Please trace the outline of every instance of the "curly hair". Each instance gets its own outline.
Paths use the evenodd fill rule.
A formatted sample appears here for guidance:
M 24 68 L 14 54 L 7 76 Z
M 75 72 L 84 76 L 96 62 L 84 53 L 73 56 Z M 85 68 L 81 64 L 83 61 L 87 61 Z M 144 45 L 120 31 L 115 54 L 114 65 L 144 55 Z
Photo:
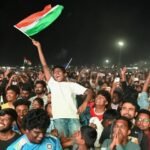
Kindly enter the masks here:
M 19 98 L 21 99 L 16 100 L 13 104 L 15 108 L 20 105 L 26 105 L 29 109 L 31 102 L 30 101 L 23 99 Z
M 25 129 L 31 130 L 35 128 L 40 128 L 38 129 L 46 130 L 50 124 L 50 120 L 48 116 L 48 115 L 45 110 L 41 109 L 32 109 L 34 110 L 30 110 L 27 115 L 23 118 L 22 127 Z
M 85 141 L 87 147 L 89 148 L 94 147 L 94 144 L 96 140 L 97 136 L 97 134 L 96 129 L 95 129 L 91 127 L 86 125 L 87 126 L 82 126 L 81 129 L 81 135 L 82 137 Z

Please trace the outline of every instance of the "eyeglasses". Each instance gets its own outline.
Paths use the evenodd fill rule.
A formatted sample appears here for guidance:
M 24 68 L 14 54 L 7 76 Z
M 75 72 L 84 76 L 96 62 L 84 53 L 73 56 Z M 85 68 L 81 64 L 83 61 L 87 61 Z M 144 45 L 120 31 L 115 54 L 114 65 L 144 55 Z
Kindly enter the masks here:
M 150 122 L 150 119 L 146 119 L 145 117 L 145 119 L 137 118 L 136 121 L 138 122 L 142 122 L 146 123 Z

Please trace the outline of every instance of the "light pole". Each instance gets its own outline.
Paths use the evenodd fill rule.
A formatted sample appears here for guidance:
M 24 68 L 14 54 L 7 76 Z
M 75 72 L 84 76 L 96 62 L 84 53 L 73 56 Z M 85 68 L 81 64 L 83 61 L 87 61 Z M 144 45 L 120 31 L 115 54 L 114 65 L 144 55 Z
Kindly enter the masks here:
M 118 41 L 118 43 L 117 43 L 119 47 L 119 54 L 118 63 L 118 67 L 122 66 L 121 65 L 121 59 L 122 49 L 124 45 L 124 42 L 122 41 Z

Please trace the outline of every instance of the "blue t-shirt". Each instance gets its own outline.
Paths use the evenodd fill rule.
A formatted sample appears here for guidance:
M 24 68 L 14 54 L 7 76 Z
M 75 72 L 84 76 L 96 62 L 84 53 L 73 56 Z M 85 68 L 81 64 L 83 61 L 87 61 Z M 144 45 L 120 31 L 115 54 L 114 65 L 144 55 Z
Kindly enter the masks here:
M 62 150 L 62 147 L 59 140 L 55 137 L 51 136 L 47 137 L 44 138 L 40 144 L 31 143 L 28 139 L 26 135 L 24 135 L 18 139 L 10 145 L 7 149 L 8 150 Z

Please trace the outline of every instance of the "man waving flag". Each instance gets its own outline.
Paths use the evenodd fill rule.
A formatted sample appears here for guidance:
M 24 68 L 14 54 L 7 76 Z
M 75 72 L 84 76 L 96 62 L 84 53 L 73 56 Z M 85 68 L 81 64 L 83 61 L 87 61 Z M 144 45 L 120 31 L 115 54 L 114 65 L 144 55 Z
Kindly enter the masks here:
M 47 27 L 51 24 L 58 18 L 62 11 L 64 7 L 60 5 L 56 5 L 55 7 L 51 7 L 50 3 L 49 5 L 45 6 L 43 10 L 35 13 L 33 14 L 32 14 L 15 25 L 13 26 L 22 32 L 29 37 L 34 35 L 38 33 Z

